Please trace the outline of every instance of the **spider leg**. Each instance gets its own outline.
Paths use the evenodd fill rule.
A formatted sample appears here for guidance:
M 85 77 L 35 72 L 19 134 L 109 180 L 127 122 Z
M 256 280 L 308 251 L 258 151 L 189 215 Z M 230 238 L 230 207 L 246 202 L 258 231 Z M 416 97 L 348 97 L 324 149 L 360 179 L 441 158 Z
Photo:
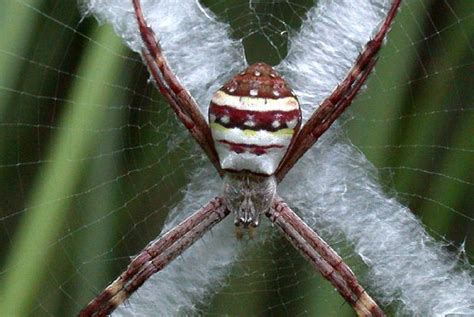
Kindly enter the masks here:
M 117 307 L 122 303 L 150 277 L 161 270 L 201 237 L 215 225 L 226 217 L 230 213 L 223 204 L 223 200 L 219 197 L 212 200 L 199 210 L 162 236 L 158 239 L 152 242 L 139 253 L 131 262 L 125 271 L 114 281 L 108 286 L 81 311 L 79 316 L 83 317 L 90 316 L 104 316 L 108 315 Z
M 266 214 L 274 224 L 276 224 L 286 237 L 293 245 L 328 281 L 332 283 L 343 297 L 354 309 L 359 316 L 385 316 L 381 309 L 359 283 L 356 277 L 347 265 L 343 261 L 341 257 L 316 233 L 300 218 L 293 212 L 281 198 L 278 197 L 274 199 L 272 208 Z
M 317 110 L 306 123 L 296 137 L 282 161 L 275 175 L 280 182 L 287 173 L 301 157 L 319 138 L 343 112 L 350 105 L 371 72 L 376 62 L 375 56 L 379 51 L 383 43 L 383 41 L 397 13 L 401 0 L 394 0 L 390 9 L 385 19 L 374 38 L 367 43 L 365 47 L 356 60 L 354 65 L 340 84 L 336 88 L 329 97 L 324 100 Z
M 142 51 L 142 55 L 155 82 L 158 88 L 178 117 L 198 143 L 204 151 L 221 176 L 223 174 L 214 145 L 209 127 L 196 102 L 190 94 L 182 85 L 170 68 L 152 29 L 147 26 L 141 7 L 139 0 L 133 0 L 134 8 L 141 36 L 146 47 Z

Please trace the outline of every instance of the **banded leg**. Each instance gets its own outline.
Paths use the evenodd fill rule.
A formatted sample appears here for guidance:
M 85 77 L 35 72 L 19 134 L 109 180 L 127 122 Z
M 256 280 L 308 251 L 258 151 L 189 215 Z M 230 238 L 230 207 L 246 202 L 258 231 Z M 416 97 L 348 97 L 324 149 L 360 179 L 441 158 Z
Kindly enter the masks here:
M 343 297 L 354 309 L 359 316 L 385 316 L 383 312 L 380 308 L 359 283 L 356 277 L 339 255 L 300 218 L 291 210 L 281 198 L 275 198 L 272 207 L 266 214 L 272 222 L 276 224 L 286 237 L 293 245 L 328 281 L 332 283 Z
M 215 225 L 226 217 L 229 213 L 221 198 L 215 198 L 202 208 L 175 227 L 157 240 L 152 242 L 139 253 L 131 262 L 125 271 L 114 281 L 106 288 L 81 311 L 79 316 L 83 317 L 90 316 L 105 316 L 109 314 L 122 303 L 150 277 L 161 270 L 201 237 Z
M 299 132 L 282 161 L 276 173 L 277 180 L 281 181 L 293 166 L 301 157 L 319 138 L 345 110 L 349 106 L 368 77 L 376 63 L 376 55 L 379 51 L 383 43 L 383 41 L 398 11 L 401 0 L 394 0 L 389 10 L 385 19 L 374 38 L 367 43 L 365 47 L 356 60 L 354 65 L 341 83 L 336 88 L 329 97 L 324 100 L 317 110 L 306 123 Z
M 222 172 L 216 151 L 214 147 L 209 127 L 196 102 L 187 90 L 181 84 L 170 68 L 164 56 L 160 45 L 156 38 L 152 29 L 148 27 L 144 18 L 139 0 L 133 0 L 133 4 L 141 36 L 146 48 L 142 50 L 142 55 L 155 82 L 158 88 L 180 120 L 190 132 L 209 158 L 222 177 Z

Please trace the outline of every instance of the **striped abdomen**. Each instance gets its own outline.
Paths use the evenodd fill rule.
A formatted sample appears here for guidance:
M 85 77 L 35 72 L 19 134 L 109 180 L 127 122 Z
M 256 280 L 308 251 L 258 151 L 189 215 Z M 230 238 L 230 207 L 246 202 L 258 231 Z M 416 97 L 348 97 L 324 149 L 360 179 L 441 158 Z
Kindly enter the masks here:
M 228 82 L 213 96 L 209 110 L 209 122 L 221 166 L 224 170 L 237 172 L 246 171 L 261 175 L 270 175 L 274 174 L 289 145 L 300 126 L 301 120 L 301 112 L 297 99 L 282 77 L 277 74 L 269 65 L 259 63 L 250 66 Z

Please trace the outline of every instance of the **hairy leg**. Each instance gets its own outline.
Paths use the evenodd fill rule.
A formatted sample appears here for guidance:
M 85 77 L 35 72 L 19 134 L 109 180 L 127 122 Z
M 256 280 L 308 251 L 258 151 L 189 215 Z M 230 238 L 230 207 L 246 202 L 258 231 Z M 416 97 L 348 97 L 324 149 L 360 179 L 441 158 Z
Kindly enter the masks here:
M 145 46 L 142 53 L 143 57 L 154 80 L 158 88 L 165 98 L 180 120 L 190 132 L 209 158 L 221 176 L 222 172 L 214 145 L 209 127 L 196 102 L 187 90 L 181 84 L 170 68 L 164 56 L 160 45 L 156 38 L 152 29 L 147 26 L 141 7 L 139 0 L 133 0 L 133 4 L 141 36 Z
M 344 299 L 352 306 L 359 316 L 384 316 L 383 312 L 380 308 L 359 283 L 356 277 L 347 265 L 343 261 L 341 257 L 315 232 L 305 224 L 303 220 L 294 213 L 281 198 L 275 198 L 272 207 L 266 214 L 274 224 L 276 224 L 285 236 L 302 255 L 307 258 L 312 265 L 322 274 L 325 279 L 332 283 Z
M 215 225 L 226 217 L 230 213 L 223 204 L 222 199 L 218 197 L 214 199 L 174 228 L 156 240 L 152 242 L 139 253 L 131 262 L 125 271 L 114 281 L 108 286 L 80 312 L 80 316 L 105 316 L 109 314 L 122 303 L 150 277 L 161 270 L 194 243 Z
M 340 84 L 336 88 L 329 97 L 325 99 L 316 111 L 306 123 L 296 137 L 293 142 L 282 161 L 276 173 L 277 180 L 281 181 L 287 173 L 301 157 L 319 138 L 343 112 L 351 103 L 365 82 L 375 65 L 376 60 L 375 56 L 379 51 L 394 19 L 400 6 L 401 0 L 394 0 L 386 18 L 374 38 L 367 43 L 364 49 L 358 57 L 354 65 Z

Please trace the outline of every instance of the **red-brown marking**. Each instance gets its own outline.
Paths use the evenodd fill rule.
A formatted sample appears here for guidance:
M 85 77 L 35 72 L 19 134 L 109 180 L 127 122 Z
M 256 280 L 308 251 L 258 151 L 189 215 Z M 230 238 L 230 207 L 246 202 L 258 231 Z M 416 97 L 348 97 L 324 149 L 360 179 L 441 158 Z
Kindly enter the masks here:
M 252 111 L 235 109 L 235 108 L 227 106 L 218 106 L 211 102 L 209 113 L 216 116 L 215 122 L 227 128 L 232 128 L 236 127 L 244 129 L 248 129 L 257 131 L 262 130 L 273 132 L 284 128 L 288 128 L 287 122 L 294 120 L 297 120 L 297 124 L 294 129 L 298 129 L 301 122 L 300 118 L 301 114 L 299 110 L 287 111 Z M 222 118 L 227 115 L 229 119 L 227 123 L 223 122 Z M 244 125 L 248 121 L 252 121 L 253 125 Z M 278 121 L 279 125 L 275 127 L 273 125 L 274 121 Z
M 277 148 L 282 148 L 285 146 L 281 145 L 266 145 L 266 146 L 250 144 L 236 143 L 231 142 L 226 140 L 218 140 L 218 142 L 224 144 L 229 145 L 230 149 L 230 151 L 232 151 L 236 153 L 241 153 L 248 152 L 253 154 L 260 155 L 266 154 L 268 149 Z
M 221 90 L 230 95 L 237 96 L 246 96 L 266 98 L 277 99 L 287 97 L 293 97 L 294 95 L 292 91 L 288 86 L 286 82 L 270 65 L 263 63 L 257 63 L 252 65 L 237 75 L 224 85 L 220 90 Z

